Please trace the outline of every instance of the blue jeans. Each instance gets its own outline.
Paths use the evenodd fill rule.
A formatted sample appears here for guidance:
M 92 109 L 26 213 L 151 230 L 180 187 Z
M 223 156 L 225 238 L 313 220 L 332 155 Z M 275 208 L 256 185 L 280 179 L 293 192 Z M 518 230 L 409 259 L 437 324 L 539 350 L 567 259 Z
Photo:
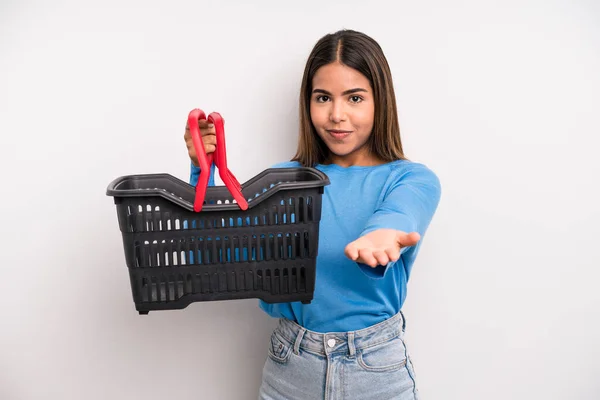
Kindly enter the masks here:
M 281 319 L 278 326 L 272 334 L 259 393 L 259 400 L 386 400 L 390 399 L 407 400 L 418 400 L 419 396 L 415 383 L 414 370 L 403 339 L 405 324 L 402 312 L 393 317 L 376 325 L 353 332 L 323 334 L 310 331 L 289 320 Z

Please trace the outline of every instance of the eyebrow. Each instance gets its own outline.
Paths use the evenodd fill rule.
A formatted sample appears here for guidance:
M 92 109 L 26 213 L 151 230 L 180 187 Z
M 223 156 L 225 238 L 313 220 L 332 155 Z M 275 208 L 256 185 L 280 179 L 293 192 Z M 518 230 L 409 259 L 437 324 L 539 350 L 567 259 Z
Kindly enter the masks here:
M 355 93 L 360 92 L 369 92 L 365 89 L 361 88 L 353 88 L 355 89 L 350 89 L 343 92 L 342 95 L 346 95 Z M 315 89 L 314 88 L 313 93 L 320 93 L 328 95 L 331 95 L 331 93 L 325 90 L 321 89 Z

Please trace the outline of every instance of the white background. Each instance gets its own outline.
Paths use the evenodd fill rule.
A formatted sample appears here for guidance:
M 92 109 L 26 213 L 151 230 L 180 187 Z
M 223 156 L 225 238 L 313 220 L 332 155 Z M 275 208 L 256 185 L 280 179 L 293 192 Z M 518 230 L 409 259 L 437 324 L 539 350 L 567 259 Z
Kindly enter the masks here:
M 113 200 L 104 193 L 110 180 L 125 174 L 167 172 L 186 180 L 189 166 L 182 134 L 188 111 L 198 106 L 226 117 L 230 168 L 242 182 L 277 162 L 289 159 L 296 148 L 297 98 L 304 61 L 320 36 L 346 27 L 374 36 L 386 52 L 395 80 L 403 140 L 408 158 L 427 164 L 442 179 L 443 197 L 409 282 L 407 338 L 423 399 L 600 399 L 599 289 L 600 247 L 599 175 L 600 95 L 600 4 L 596 1 L 314 1 L 282 2 L 152 1 L 0 1 L 1 260 L 0 291 L 0 398 L 4 400 L 39 399 L 255 399 L 270 332 L 276 323 L 259 310 L 254 300 L 193 304 L 184 310 L 139 316 L 134 310 Z

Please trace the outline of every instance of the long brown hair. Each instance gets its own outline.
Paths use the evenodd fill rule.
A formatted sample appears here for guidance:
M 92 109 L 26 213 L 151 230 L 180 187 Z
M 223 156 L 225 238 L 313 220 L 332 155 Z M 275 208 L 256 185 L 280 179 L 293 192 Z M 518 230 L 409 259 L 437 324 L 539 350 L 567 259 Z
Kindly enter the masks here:
M 324 36 L 316 43 L 307 60 L 302 80 L 299 103 L 299 111 L 300 127 L 298 146 L 296 154 L 292 160 L 297 161 L 304 166 L 313 167 L 317 164 L 325 162 L 329 155 L 329 150 L 326 145 L 318 135 L 312 123 L 310 115 L 310 104 L 313 78 L 319 68 L 336 61 L 356 70 L 363 74 L 370 82 L 374 95 L 375 105 L 373 130 L 367 143 L 371 154 L 386 162 L 404 159 L 397 113 L 396 102 L 391 73 L 387 60 L 379 44 L 370 37 L 363 33 L 351 30 L 343 30 Z

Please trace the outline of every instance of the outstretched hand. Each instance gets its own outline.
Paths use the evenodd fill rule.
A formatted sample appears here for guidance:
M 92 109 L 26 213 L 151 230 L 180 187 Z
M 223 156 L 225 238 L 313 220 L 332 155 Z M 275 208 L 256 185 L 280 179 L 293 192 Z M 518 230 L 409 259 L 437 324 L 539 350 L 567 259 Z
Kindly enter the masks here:
M 408 247 L 417 244 L 420 239 L 419 233 L 415 232 L 408 233 L 392 229 L 378 229 L 363 236 L 347 245 L 345 249 L 345 255 L 351 260 L 368 265 L 374 268 L 379 265 L 386 265 L 391 261 L 397 261 L 400 256 L 401 248 Z

